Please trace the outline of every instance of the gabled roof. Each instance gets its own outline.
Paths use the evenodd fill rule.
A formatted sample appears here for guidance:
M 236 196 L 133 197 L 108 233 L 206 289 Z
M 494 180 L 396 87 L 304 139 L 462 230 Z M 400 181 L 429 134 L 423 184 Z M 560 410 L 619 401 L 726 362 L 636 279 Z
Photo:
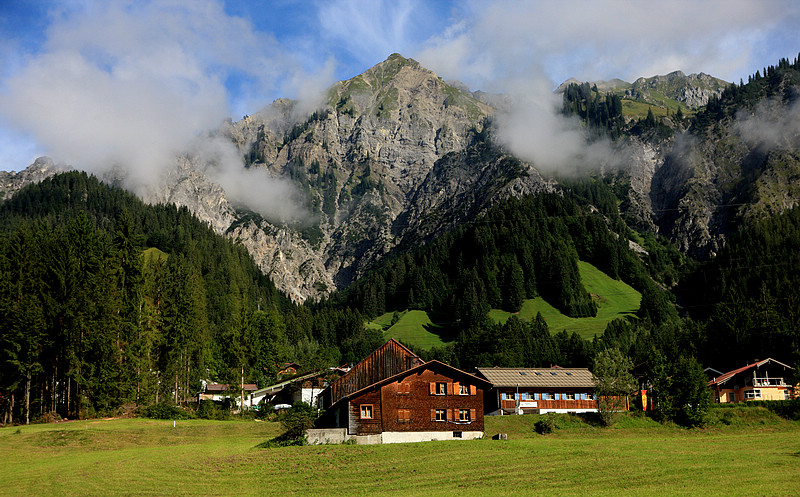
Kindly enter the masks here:
M 340 398 L 337 402 L 354 397 L 369 389 L 378 388 L 382 386 L 399 380 L 405 377 L 426 369 L 437 369 L 447 371 L 451 377 L 459 376 L 467 378 L 470 383 L 487 388 L 492 386 L 487 380 L 471 374 L 437 360 L 431 360 L 404 371 L 371 384 Z
M 305 375 L 293 377 L 287 380 L 266 387 L 258 390 L 253 393 L 256 396 L 264 394 L 269 394 L 283 390 L 287 386 L 293 383 L 314 377 L 318 376 L 324 373 L 324 371 L 316 371 Z
M 386 378 L 407 370 L 425 362 L 395 339 L 390 339 L 357 364 L 346 374 L 330 386 L 332 403 L 337 403 L 340 399 Z
M 228 384 L 210 383 L 206 385 L 205 393 L 215 392 L 236 391 L 242 389 L 242 385 L 235 385 L 232 387 Z M 257 390 L 257 384 L 244 384 L 243 389 L 248 392 Z
M 757 369 L 766 364 L 770 363 L 774 363 L 783 367 L 784 368 L 793 370 L 794 368 L 771 358 L 768 358 L 761 361 L 758 361 L 740 368 L 730 371 L 719 376 L 708 382 L 708 386 L 720 385 L 736 375 L 751 369 Z
M 565 387 L 570 388 L 594 388 L 595 384 L 592 373 L 587 368 L 478 368 L 479 373 L 496 387 L 551 388 Z

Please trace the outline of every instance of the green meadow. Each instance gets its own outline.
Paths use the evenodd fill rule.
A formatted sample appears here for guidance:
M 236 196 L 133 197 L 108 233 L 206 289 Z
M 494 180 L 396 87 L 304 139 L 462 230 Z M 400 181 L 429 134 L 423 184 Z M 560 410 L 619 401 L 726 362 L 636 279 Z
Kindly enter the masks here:
M 531 320 L 540 312 L 553 334 L 564 330 L 577 333 L 584 338 L 602 335 L 609 322 L 616 319 L 634 315 L 639 308 L 642 295 L 624 282 L 613 279 L 589 263 L 579 261 L 579 269 L 583 285 L 592 296 L 597 304 L 598 312 L 594 318 L 573 318 L 566 316 L 540 297 L 525 300 L 521 309 L 516 315 L 523 320 Z M 382 330 L 385 339 L 393 338 L 426 349 L 436 346 L 440 346 L 450 341 L 450 337 L 443 334 L 444 327 L 440 324 L 447 320 L 447 316 L 431 318 L 425 311 L 414 310 L 398 312 L 399 320 L 392 326 L 393 312 L 385 313 L 367 324 L 367 326 Z M 488 316 L 496 322 L 504 323 L 512 314 L 498 309 L 492 309 Z
M 521 320 L 532 320 L 539 312 L 550 327 L 550 333 L 557 333 L 561 331 L 575 332 L 584 338 L 591 338 L 595 335 L 601 336 L 610 321 L 628 316 L 633 316 L 639 308 L 641 300 L 641 294 L 625 283 L 611 278 L 591 264 L 579 261 L 579 269 L 584 287 L 592 296 L 597 305 L 598 311 L 596 317 L 584 318 L 572 318 L 563 314 L 540 297 L 525 301 L 521 310 L 517 315 Z M 499 310 L 493 310 L 489 312 L 491 318 L 498 322 L 505 322 L 512 313 Z
M 576 415 L 555 415 L 557 428 L 552 435 L 536 435 L 533 426 L 539 415 L 487 417 L 486 433 L 508 433 L 508 441 L 481 440 L 371 446 L 345 445 L 261 448 L 256 445 L 280 433 L 279 425 L 271 422 L 190 420 L 173 422 L 138 419 L 97 420 L 0 428 L 0 495 L 74 496 L 321 495 L 436 495 L 482 496 L 486 495 L 609 496 L 695 495 L 704 496 L 751 495 L 797 495 L 800 484 L 800 423 L 783 420 L 762 408 L 744 408 L 745 416 L 731 410 L 725 422 L 715 422 L 711 428 L 687 430 L 628 413 L 613 428 L 601 428 Z

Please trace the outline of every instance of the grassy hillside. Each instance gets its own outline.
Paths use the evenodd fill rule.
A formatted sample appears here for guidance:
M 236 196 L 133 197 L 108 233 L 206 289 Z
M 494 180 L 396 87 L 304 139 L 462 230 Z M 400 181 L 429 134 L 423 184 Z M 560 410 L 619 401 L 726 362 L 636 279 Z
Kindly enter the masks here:
M 761 408 L 750 408 L 752 418 L 741 424 L 722 425 L 707 430 L 688 430 L 660 425 L 642 417 L 626 416 L 612 429 L 598 428 L 576 416 L 558 415 L 553 435 L 539 436 L 531 429 L 538 416 L 507 416 L 487 419 L 486 433 L 509 433 L 509 441 L 478 440 L 373 446 L 336 445 L 262 449 L 255 446 L 281 431 L 277 423 L 245 421 L 176 421 L 130 420 L 100 420 L 0 428 L 0 457 L 4 461 L 0 479 L 0 494 L 49 496 L 190 495 L 349 495 L 547 495 L 650 496 L 656 494 L 683 495 L 795 495 L 797 490 L 797 460 L 800 449 L 800 425 L 777 418 Z M 754 461 L 767 471 L 755 471 Z
M 579 270 L 584 287 L 592 296 L 598 307 L 597 316 L 590 318 L 573 318 L 566 316 L 540 297 L 525 300 L 521 311 L 517 314 L 520 319 L 532 320 L 540 311 L 553 334 L 561 331 L 576 332 L 585 338 L 601 335 L 610 321 L 632 315 L 638 310 L 641 299 L 641 294 L 625 283 L 611 278 L 590 264 L 580 261 Z M 446 320 L 447 316 L 436 317 L 432 319 L 425 311 L 414 310 L 398 313 L 399 320 L 392 326 L 393 312 L 386 313 L 367 324 L 368 327 L 383 330 L 385 339 L 394 338 L 425 349 L 445 344 L 453 338 L 441 334 L 444 327 L 440 325 Z M 504 323 L 512 313 L 494 309 L 488 314 L 494 321 Z
M 565 330 L 569 332 L 576 332 L 584 338 L 590 338 L 596 335 L 601 335 L 610 321 L 634 314 L 638 310 L 641 299 L 641 294 L 625 283 L 611 278 L 590 264 L 580 261 L 579 268 L 582 282 L 587 291 L 593 296 L 598 308 L 597 316 L 590 318 L 572 318 L 564 315 L 540 297 L 535 299 L 525 301 L 522 309 L 518 314 L 519 319 L 530 320 L 540 312 L 550 328 L 551 333 L 555 333 Z M 511 314 L 500 310 L 493 310 L 489 313 L 491 318 L 498 322 L 505 322 Z
M 434 323 L 425 311 L 417 310 L 409 310 L 398 313 L 399 319 L 393 326 L 391 322 L 395 313 L 386 313 L 372 321 L 367 326 L 383 330 L 385 340 L 392 338 L 426 349 L 444 345 L 450 338 L 443 334 L 443 326 Z

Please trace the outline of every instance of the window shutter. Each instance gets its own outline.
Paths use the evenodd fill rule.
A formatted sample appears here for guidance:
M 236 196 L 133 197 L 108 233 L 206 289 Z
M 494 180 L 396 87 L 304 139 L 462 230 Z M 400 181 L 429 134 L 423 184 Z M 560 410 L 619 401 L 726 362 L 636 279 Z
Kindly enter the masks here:
M 430 395 L 435 395 L 436 393 L 436 383 L 434 382 L 430 382 Z
M 446 417 L 448 421 L 452 421 L 452 409 L 447 409 L 446 413 Z
M 470 395 L 476 395 L 476 387 L 475 385 L 471 385 L 469 386 L 470 390 Z
M 453 395 L 453 383 L 449 382 L 447 384 L 447 395 Z
M 431 421 L 435 421 L 436 419 L 436 411 L 435 409 L 431 409 Z
M 476 419 L 476 409 L 470 409 L 470 419 L 471 421 L 475 421 Z
M 458 382 L 454 382 L 453 385 L 453 394 L 457 395 L 460 394 L 460 385 Z

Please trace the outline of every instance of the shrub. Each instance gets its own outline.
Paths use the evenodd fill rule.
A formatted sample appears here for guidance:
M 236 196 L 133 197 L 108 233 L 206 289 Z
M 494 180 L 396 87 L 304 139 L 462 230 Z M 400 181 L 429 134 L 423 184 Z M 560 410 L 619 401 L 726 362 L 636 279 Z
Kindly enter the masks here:
M 540 435 L 544 435 L 553 433 L 556 427 L 555 421 L 552 417 L 548 416 L 535 422 L 534 427 L 535 431 Z
M 192 417 L 191 414 L 177 406 L 165 403 L 160 403 L 141 408 L 139 412 L 141 416 L 153 419 L 166 419 L 170 420 L 181 419 L 187 419 Z
M 298 440 L 304 437 L 306 430 L 312 427 L 317 417 L 317 410 L 309 404 L 304 402 L 296 402 L 292 407 L 279 415 L 278 419 L 284 428 L 286 438 L 294 440 Z

